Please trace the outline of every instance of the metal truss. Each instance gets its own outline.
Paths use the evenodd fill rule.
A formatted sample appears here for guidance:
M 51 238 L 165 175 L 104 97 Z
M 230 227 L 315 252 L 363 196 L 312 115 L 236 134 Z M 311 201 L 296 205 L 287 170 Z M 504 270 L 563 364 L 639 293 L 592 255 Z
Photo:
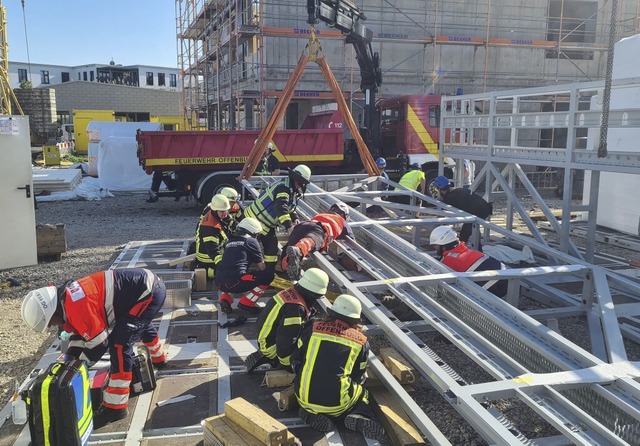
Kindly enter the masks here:
M 440 169 L 442 173 L 444 156 L 456 159 L 459 167 L 464 158 L 485 163 L 471 187 L 476 190 L 483 183 L 485 199 L 496 193 L 505 193 L 509 201 L 507 212 L 507 227 L 512 230 L 513 216 L 517 212 L 527 225 L 535 238 L 539 240 L 543 238 L 519 205 L 515 192 L 515 179 L 523 183 L 560 237 L 560 250 L 578 257 L 582 257 L 570 240 L 570 212 L 581 211 L 587 214 L 587 229 L 585 258 L 592 262 L 595 254 L 596 228 L 600 172 L 640 174 L 640 153 L 632 147 L 622 151 L 599 152 L 597 147 L 587 147 L 587 135 L 598 135 L 602 121 L 602 114 L 593 98 L 604 90 L 603 81 L 446 97 L 442 97 L 441 145 Z M 562 185 L 563 194 L 562 223 L 558 221 L 527 178 L 522 166 L 537 166 L 552 167 L 564 173 Z M 608 128 L 628 129 L 640 127 L 640 108 L 612 109 L 609 113 Z M 589 186 L 589 202 L 575 207 L 571 202 L 574 190 L 573 178 L 580 171 L 586 172 L 585 180 Z M 613 81 L 613 91 L 624 94 L 625 89 L 640 87 L 640 77 Z M 541 132 L 547 132 L 550 136 L 543 138 Z
M 598 372 L 595 379 L 586 379 L 586 371 L 594 367 L 599 371 L 612 363 L 623 368 L 628 361 L 618 317 L 629 312 L 629 320 L 638 317 L 640 286 L 637 282 L 552 248 L 542 240 L 521 235 L 468 215 L 412 191 L 375 192 L 381 178 L 365 180 L 329 194 L 311 184 L 299 209 L 306 217 L 325 210 L 338 200 L 359 204 L 363 208 L 376 203 L 396 215 L 393 219 L 373 220 L 356 211 L 351 212 L 356 241 L 337 241 L 339 254 L 348 256 L 369 279 L 363 280 L 345 270 L 329 256 L 316 254 L 315 259 L 344 291 L 358 297 L 363 304 L 363 311 L 376 333 L 380 333 L 413 364 L 420 373 L 489 444 L 586 444 L 613 445 L 636 444 L 640 441 L 640 386 L 633 378 L 640 373 L 636 363 L 629 374 L 614 377 Z M 418 246 L 425 244 L 423 229 L 445 223 L 470 221 L 476 224 L 476 238 L 483 231 L 502 243 L 531 247 L 540 266 L 492 272 L 462 273 L 452 272 Z M 467 383 L 412 332 L 412 327 L 437 331 L 492 377 L 494 381 L 478 384 Z M 557 429 L 557 436 L 531 440 L 514 428 L 507 413 L 500 413 L 493 402 L 503 399 L 516 399 Z M 447 444 L 429 416 L 393 385 L 391 390 L 428 440 L 435 444 Z M 589 323 L 591 351 L 586 351 L 555 331 L 557 319 L 576 316 L 584 317 Z M 402 323 L 380 303 L 382 295 L 393 295 L 411 308 L 423 320 L 410 324 Z M 510 281 L 506 300 L 501 300 L 477 285 L 475 281 L 486 280 L 488 276 Z M 380 196 L 406 193 L 427 203 L 429 208 L 378 201 Z M 522 295 L 545 303 L 549 308 L 528 313 L 517 308 Z M 412 229 L 409 237 L 401 237 L 387 229 L 403 225 Z M 579 379 L 567 383 L 558 373 L 572 370 Z M 578 284 L 578 290 L 562 291 L 561 283 Z M 414 218 L 416 212 L 426 218 Z

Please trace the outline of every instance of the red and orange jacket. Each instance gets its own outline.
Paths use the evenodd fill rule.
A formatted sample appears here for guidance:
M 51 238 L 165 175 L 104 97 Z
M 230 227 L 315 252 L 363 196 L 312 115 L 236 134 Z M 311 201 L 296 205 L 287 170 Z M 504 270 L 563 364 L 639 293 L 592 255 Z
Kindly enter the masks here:
M 325 238 L 323 246 L 320 250 L 326 250 L 327 246 L 334 240 L 344 236 L 349 236 L 353 237 L 353 232 L 343 217 L 334 213 L 319 213 L 309 220 L 319 222 L 322 226 L 325 233 Z

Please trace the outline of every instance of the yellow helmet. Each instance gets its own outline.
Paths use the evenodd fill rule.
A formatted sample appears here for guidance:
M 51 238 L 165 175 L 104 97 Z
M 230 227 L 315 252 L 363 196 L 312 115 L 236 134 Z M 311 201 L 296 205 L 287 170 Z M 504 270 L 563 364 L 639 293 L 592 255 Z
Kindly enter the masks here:
M 334 300 L 333 304 L 329 310 L 330 314 L 332 313 L 339 318 L 345 318 L 351 322 L 356 322 L 360 320 L 362 307 L 360 301 L 356 297 L 345 294 L 340 295 Z
M 226 197 L 230 202 L 233 201 L 235 202 L 239 199 L 240 195 L 236 189 L 232 187 L 223 187 L 218 193 Z
M 311 292 L 316 294 L 323 295 L 327 292 L 327 288 L 329 283 L 329 278 L 327 274 L 322 270 L 318 268 L 310 268 L 306 270 L 300 279 L 297 284 L 303 288 Z
M 229 199 L 225 196 L 221 194 L 217 194 L 212 197 L 210 204 L 210 209 L 214 211 L 229 211 L 230 207 Z

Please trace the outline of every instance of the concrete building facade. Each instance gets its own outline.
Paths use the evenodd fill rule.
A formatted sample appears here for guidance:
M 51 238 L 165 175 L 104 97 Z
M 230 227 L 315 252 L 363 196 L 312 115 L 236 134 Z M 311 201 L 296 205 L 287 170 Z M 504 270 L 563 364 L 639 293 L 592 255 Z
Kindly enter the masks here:
M 388 97 L 400 94 L 458 94 L 601 79 L 605 73 L 611 16 L 611 2 L 603 0 L 480 0 L 473 2 L 462 0 L 369 0 L 356 2 L 367 18 L 365 24 L 373 33 L 372 50 L 379 55 L 384 76 L 378 97 Z M 179 68 L 183 74 L 183 113 L 193 122 L 206 122 L 207 128 L 258 128 L 264 124 L 308 41 L 307 2 L 296 0 L 176 0 L 178 27 Z M 321 23 L 315 27 L 323 52 L 351 106 L 356 120 L 361 116 L 360 74 L 354 51 L 338 31 Z M 316 64 L 310 63 L 296 90 L 285 127 L 299 126 L 304 114 L 319 105 L 333 100 Z M 620 38 L 640 33 L 640 2 L 633 0 L 619 0 L 615 34 Z

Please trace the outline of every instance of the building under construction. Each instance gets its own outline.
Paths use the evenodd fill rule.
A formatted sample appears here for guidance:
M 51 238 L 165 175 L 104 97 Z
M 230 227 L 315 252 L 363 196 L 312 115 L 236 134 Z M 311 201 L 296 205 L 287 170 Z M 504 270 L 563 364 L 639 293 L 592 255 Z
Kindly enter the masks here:
M 379 0 L 357 5 L 366 16 L 365 26 L 372 32 L 371 50 L 379 55 L 383 81 L 378 93 L 380 98 L 401 94 L 453 94 L 483 92 L 501 89 L 601 79 L 605 76 L 613 1 L 547 0 L 524 2 L 509 0 L 482 0 L 470 3 L 460 0 L 417 0 L 391 1 Z M 249 129 L 263 126 L 310 37 L 307 2 L 299 0 L 176 0 L 178 63 L 183 80 L 183 111 L 194 127 L 214 129 Z M 324 53 L 351 107 L 354 118 L 361 121 L 363 117 L 360 71 L 354 50 L 339 30 L 320 23 L 315 28 Z M 316 106 L 334 101 L 318 68 L 311 63 L 298 85 L 284 120 L 285 128 L 299 128 L 302 119 Z M 638 33 L 640 29 L 640 3 L 634 0 L 618 0 L 615 31 L 618 39 Z M 323 0 L 339 9 L 356 7 L 346 0 Z

